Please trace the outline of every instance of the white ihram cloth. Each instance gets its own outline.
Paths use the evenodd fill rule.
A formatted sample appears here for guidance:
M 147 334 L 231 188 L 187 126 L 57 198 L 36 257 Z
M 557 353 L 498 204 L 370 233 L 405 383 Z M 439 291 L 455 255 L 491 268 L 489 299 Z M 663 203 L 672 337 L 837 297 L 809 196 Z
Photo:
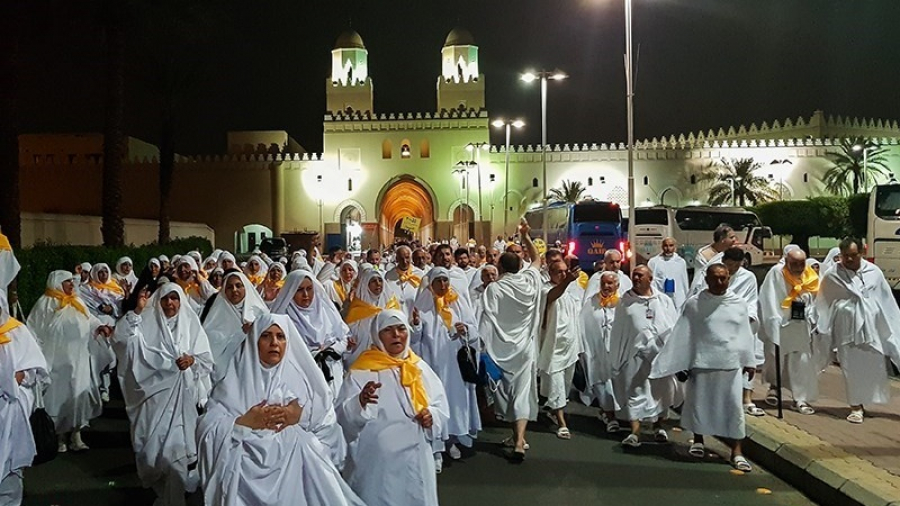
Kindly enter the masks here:
M 200 453 L 199 466 L 206 504 L 234 506 L 279 505 L 359 505 L 363 504 L 341 477 L 330 456 L 330 450 L 320 442 L 314 432 L 326 426 L 337 428 L 331 393 L 297 332 L 286 315 L 263 314 L 255 321 L 250 337 L 246 339 L 230 365 L 229 372 L 217 386 L 197 429 Z M 300 422 L 279 432 L 267 429 L 251 429 L 237 424 L 235 420 L 263 401 L 270 405 L 286 405 L 296 400 L 302 408 Z M 286 336 L 286 349 L 281 361 L 275 366 L 266 366 L 261 362 L 258 350 L 259 337 L 273 325 L 279 326 Z
M 486 351 L 504 373 L 496 396 L 497 414 L 507 421 L 524 420 L 535 420 L 538 413 L 536 381 L 537 339 L 540 328 L 542 282 L 540 272 L 531 266 L 516 273 L 506 273 L 486 288 L 483 297 L 484 309 L 478 326 Z
M 453 266 L 447 268 L 449 275 L 450 284 L 460 297 L 466 299 L 466 302 L 471 302 L 469 298 L 469 291 L 470 279 L 468 274 L 464 270 L 454 264 Z M 425 288 L 420 284 L 419 290 L 421 291 Z
M 133 288 L 137 284 L 138 278 L 134 271 L 134 263 L 130 257 L 125 256 L 120 258 L 116 263 L 115 268 L 115 272 L 113 276 L 116 280 L 125 282 L 129 287 Z M 132 264 L 132 270 L 127 275 L 122 273 L 122 265 L 126 263 Z
M 584 291 L 583 298 L 584 303 L 600 291 L 601 277 L 604 272 L 613 272 L 600 270 L 592 274 Z M 619 285 L 618 294 L 621 296 L 632 288 L 633 284 L 629 276 L 621 271 L 615 271 L 619 280 Z
M 21 479 L 23 469 L 30 466 L 36 453 L 35 445 L 29 421 L 34 405 L 34 397 L 33 388 L 39 388 L 46 383 L 47 373 L 47 364 L 35 338 L 24 324 L 6 333 L 11 342 L 0 344 L 0 484 L 0 488 L 8 488 L 9 492 L 0 497 L 9 499 L 9 505 L 17 505 L 21 503 L 22 494 Z M 9 321 L 8 302 L 4 286 L 0 293 L 0 327 Z M 20 384 L 16 383 L 15 372 L 25 372 L 25 380 Z
M 197 314 L 201 314 L 208 299 L 217 292 L 216 290 L 201 272 L 196 261 L 190 256 L 187 255 L 180 258 L 176 264 L 176 269 L 181 264 L 188 264 L 191 271 L 195 273 L 195 280 L 188 285 L 182 281 L 177 279 L 175 281 L 183 290 L 187 290 L 188 302 L 192 310 Z M 255 289 L 252 285 L 247 290 Z
M 653 363 L 651 378 L 665 378 L 681 371 L 690 371 L 690 377 L 686 386 L 685 401 L 680 425 L 696 434 L 718 436 L 741 440 L 745 435 L 742 391 L 743 385 L 742 370 L 746 367 L 755 367 L 754 339 L 745 300 L 731 292 L 719 295 L 704 291 L 686 301 L 683 311 L 668 340 Z
M 818 374 L 826 364 L 831 352 L 831 343 L 813 331 L 816 327 L 815 308 L 815 293 L 803 292 L 798 299 L 806 304 L 804 319 L 791 319 L 791 307 L 783 308 L 782 303 L 791 290 L 784 277 L 784 264 L 773 266 L 768 272 L 760 290 L 759 303 L 760 325 L 760 337 L 765 343 L 769 359 L 766 364 L 766 381 L 775 386 L 776 374 L 774 363 L 775 345 L 779 346 L 782 357 L 783 385 L 791 391 L 795 400 L 807 402 L 816 400 L 818 393 Z
M 136 459 L 137 471 L 143 486 L 156 488 L 162 504 L 183 504 L 188 478 L 187 465 L 196 460 L 197 450 L 195 433 L 198 417 L 197 407 L 204 400 L 206 383 L 213 368 L 213 359 L 207 336 L 197 316 L 186 302 L 186 295 L 176 283 L 166 283 L 151 297 L 141 315 L 130 312 L 117 324 L 113 345 L 118 358 L 118 375 L 131 425 L 131 436 Z M 178 294 L 181 303 L 178 313 L 171 318 L 166 318 L 160 305 L 161 298 L 173 292 Z M 176 359 L 188 354 L 194 358 L 194 364 L 183 372 L 177 368 Z
M 829 270 L 834 267 L 838 263 L 834 260 L 840 255 L 840 248 L 836 247 L 831 248 L 822 262 L 820 266 L 820 276 L 822 276 Z
M 373 267 L 361 267 L 359 275 L 359 282 L 354 293 L 354 297 L 362 301 L 382 309 L 386 308 L 393 295 L 384 287 L 378 296 L 369 289 L 369 282 L 378 276 L 383 279 L 383 273 Z M 369 348 L 378 339 L 373 335 L 372 326 L 377 314 L 348 323 L 350 333 L 356 341 L 356 346 L 345 359 L 346 365 L 353 364 L 360 354 Z M 343 309 L 345 318 L 352 305 L 348 302 Z
M 660 348 L 666 341 L 678 317 L 674 304 L 670 298 L 651 289 L 651 296 L 641 296 L 630 290 L 622 296 L 617 307 L 609 342 L 609 373 L 614 391 L 615 398 L 618 403 L 617 418 L 624 420 L 654 420 L 666 411 L 674 402 L 675 388 L 673 377 L 661 377 L 653 381 L 649 380 L 651 365 Z
M 109 266 L 104 263 L 93 264 L 90 273 L 90 282 L 79 285 L 80 295 L 82 299 L 86 304 L 90 312 L 103 322 L 110 325 L 115 325 L 115 321 L 120 317 L 122 303 L 124 299 L 124 294 L 115 292 L 109 289 L 92 286 L 92 283 L 99 284 L 99 279 L 98 275 L 101 270 L 106 270 L 110 275 L 109 281 L 114 283 Z M 103 305 L 108 305 L 113 308 L 113 312 L 108 315 L 103 313 L 99 308 Z
M 411 346 L 436 374 L 443 384 L 446 395 L 446 404 L 450 417 L 439 436 L 440 440 L 446 440 L 452 436 L 469 448 L 473 445 L 472 439 L 476 437 L 481 428 L 475 384 L 463 381 L 456 355 L 463 346 L 464 340 L 470 347 L 476 347 L 479 341 L 478 326 L 472 310 L 464 298 L 459 297 L 448 306 L 452 314 L 451 325 L 459 322 L 466 325 L 468 336 L 459 335 L 454 326 L 448 329 L 436 307 L 434 296 L 430 288 L 430 282 L 441 277 L 450 279 L 446 268 L 436 267 L 429 272 L 428 277 L 421 282 L 429 287 L 418 295 L 414 307 L 419 310 L 420 330 L 414 333 L 414 341 Z M 436 434 L 437 451 L 443 451 L 443 444 L 438 442 L 438 435 Z M 478 354 L 476 353 L 476 365 L 478 362 Z
M 882 272 L 877 266 L 863 260 L 860 267 L 855 273 L 839 264 L 827 271 L 821 280 L 819 293 L 816 299 L 819 333 L 830 337 L 831 345 L 837 349 L 847 386 L 848 402 L 851 405 L 887 403 L 890 397 L 884 357 L 890 358 L 895 365 L 900 365 L 900 312 Z
M 88 426 L 91 419 L 100 415 L 102 408 L 99 386 L 100 372 L 114 361 L 114 354 L 103 338 L 97 336 L 97 329 L 104 324 L 88 312 L 83 313 L 71 304 L 61 308 L 59 300 L 44 294 L 38 300 L 28 317 L 27 324 L 38 340 L 47 361 L 50 383 L 43 397 L 45 409 L 54 421 L 57 433 L 62 434 Z M 63 292 L 62 282 L 73 279 L 73 274 L 66 271 L 54 271 L 48 277 L 47 288 Z
M 222 380 L 234 355 L 241 346 L 246 337 L 243 327 L 244 323 L 252 323 L 260 316 L 269 312 L 268 307 L 243 273 L 237 272 L 231 272 L 224 277 L 222 286 L 225 287 L 230 277 L 238 277 L 244 286 L 245 298 L 237 305 L 231 303 L 224 292 L 224 288 L 215 298 L 207 315 L 202 325 L 207 334 L 210 348 L 215 366 L 211 377 L 213 384 Z
M 414 286 L 411 281 L 404 282 L 400 280 L 400 274 L 397 266 L 385 272 L 384 276 L 385 288 L 390 294 L 397 297 L 401 309 L 408 317 L 412 317 L 412 309 L 420 292 L 419 287 L 425 283 L 425 278 L 426 274 L 420 269 L 410 264 L 409 269 L 412 274 L 418 276 L 421 281 L 420 286 Z
M 333 380 L 329 382 L 332 398 L 336 398 L 340 390 L 344 375 L 344 367 L 341 359 L 327 356 L 329 349 L 341 357 L 347 352 L 350 335 L 350 330 L 341 317 L 337 309 L 327 296 L 324 288 L 308 271 L 300 270 L 289 274 L 281 291 L 272 306 L 272 312 L 276 314 L 284 314 L 288 316 L 302 339 L 302 343 L 322 368 L 321 361 L 325 363 Z M 308 308 L 302 308 L 293 301 L 293 297 L 304 279 L 310 279 L 313 284 L 313 299 Z M 319 369 L 319 374 L 324 379 L 323 371 Z M 321 358 L 317 358 L 320 353 L 325 353 Z
M 690 285 L 688 280 L 687 267 L 685 260 L 675 252 L 669 256 L 661 254 L 654 256 L 649 260 L 647 265 L 651 272 L 653 277 L 653 285 L 659 293 L 663 293 L 673 299 L 677 311 L 680 311 L 686 299 Z M 674 293 L 665 293 L 665 283 L 668 278 L 674 282 Z
M 546 405 L 551 409 L 560 409 L 566 405 L 575 365 L 584 349 L 584 330 L 581 314 L 581 299 L 567 290 L 561 296 L 551 303 L 548 302 L 545 311 L 537 367 L 542 375 L 541 392 L 548 400 Z M 545 301 L 549 292 L 555 285 L 545 283 L 543 296 Z
M 20 270 L 20 265 L 15 256 L 11 248 L 6 247 L 9 243 L 6 236 L 0 233 L 0 291 L 6 292 L 8 286 L 16 276 Z
M 597 293 L 583 305 L 582 315 L 584 334 L 584 367 L 588 391 L 585 392 L 588 401 L 596 399 L 602 410 L 607 412 L 620 410 L 620 406 L 616 402 L 612 388 L 610 358 L 610 334 L 612 329 L 617 306 L 601 307 L 600 302 L 601 295 Z
M 428 399 L 428 409 L 433 419 L 433 427 L 424 429 L 415 419 L 416 414 L 409 390 L 401 384 L 400 368 L 392 368 L 379 371 L 351 369 L 346 377 L 336 407 L 339 421 L 349 445 L 348 459 L 343 473 L 352 488 L 368 506 L 437 506 L 438 502 L 433 447 L 433 441 L 439 438 L 449 417 L 446 397 L 440 380 L 424 360 L 419 360 L 417 364 Z M 395 310 L 385 310 L 376 317 L 375 331 L 397 324 L 408 324 L 402 312 Z M 377 402 L 361 406 L 359 396 L 364 386 L 370 381 L 382 384 L 376 392 L 379 397 Z M 377 340 L 375 345 L 382 348 L 381 341 Z
M 706 273 L 708 266 L 723 262 L 724 254 L 723 252 L 716 253 L 713 257 L 708 260 L 700 253 L 706 249 L 712 250 L 711 246 L 707 246 L 698 251 L 695 261 L 695 268 L 690 289 L 688 293 L 688 298 L 698 294 L 707 288 L 705 280 Z M 699 260 L 703 258 L 702 262 Z

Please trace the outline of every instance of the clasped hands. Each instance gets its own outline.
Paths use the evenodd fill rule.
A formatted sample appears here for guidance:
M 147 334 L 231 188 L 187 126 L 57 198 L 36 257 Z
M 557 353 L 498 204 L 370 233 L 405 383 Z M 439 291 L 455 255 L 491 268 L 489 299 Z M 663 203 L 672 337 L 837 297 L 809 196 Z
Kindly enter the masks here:
M 276 432 L 280 432 L 289 426 L 299 424 L 303 409 L 296 400 L 293 401 L 286 405 L 278 405 L 274 404 L 270 405 L 265 400 L 252 407 L 243 415 L 237 418 L 235 422 L 237 424 L 255 430 L 272 430 Z

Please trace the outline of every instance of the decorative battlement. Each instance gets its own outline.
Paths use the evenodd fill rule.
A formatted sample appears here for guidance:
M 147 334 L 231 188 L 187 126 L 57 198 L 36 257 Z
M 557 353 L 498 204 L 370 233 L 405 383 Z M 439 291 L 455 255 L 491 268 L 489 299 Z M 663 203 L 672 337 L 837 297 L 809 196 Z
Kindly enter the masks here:
M 336 122 L 341 121 L 401 121 L 420 120 L 443 119 L 487 119 L 488 115 L 487 111 L 483 109 L 478 110 L 472 109 L 465 110 L 455 109 L 445 110 L 447 109 L 432 113 L 428 112 L 422 113 L 402 113 L 376 114 L 369 111 L 354 111 L 348 112 L 340 111 L 327 113 L 324 118 L 326 122 L 332 121 Z

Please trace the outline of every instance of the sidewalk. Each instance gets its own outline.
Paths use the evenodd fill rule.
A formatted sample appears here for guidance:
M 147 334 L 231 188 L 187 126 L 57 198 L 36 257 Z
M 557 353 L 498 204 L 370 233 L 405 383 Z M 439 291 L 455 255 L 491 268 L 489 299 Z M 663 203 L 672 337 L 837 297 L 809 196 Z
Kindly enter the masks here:
M 789 409 L 790 401 L 789 395 L 785 395 L 784 419 L 777 419 L 777 411 L 765 404 L 766 389 L 758 385 L 754 393 L 755 403 L 767 411 L 767 417 L 747 417 L 748 453 L 752 458 L 823 504 L 833 505 L 900 506 L 900 382 L 891 380 L 892 400 L 888 405 L 866 407 L 865 421 L 862 425 L 851 424 L 844 419 L 850 412 L 845 400 L 843 375 L 838 367 L 830 366 L 821 376 L 819 401 L 810 404 L 816 409 L 815 415 L 802 415 Z

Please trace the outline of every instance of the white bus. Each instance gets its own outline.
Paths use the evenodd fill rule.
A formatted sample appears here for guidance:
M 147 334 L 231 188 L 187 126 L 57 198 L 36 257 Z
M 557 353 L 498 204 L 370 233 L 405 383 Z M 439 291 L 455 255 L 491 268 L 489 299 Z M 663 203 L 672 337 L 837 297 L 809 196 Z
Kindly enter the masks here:
M 678 252 L 685 260 L 689 269 L 693 269 L 696 252 L 704 246 L 712 242 L 714 230 L 721 224 L 727 224 L 733 228 L 738 238 L 737 246 L 745 252 L 745 265 L 749 266 L 763 264 L 763 239 L 772 237 L 771 228 L 762 226 L 756 214 L 745 209 L 737 207 L 694 206 L 682 208 L 673 208 L 665 206 L 635 208 L 629 232 L 629 239 L 637 259 L 635 264 L 644 263 L 660 252 L 662 240 L 666 237 L 674 237 L 678 244 Z
M 894 290 L 900 290 L 900 184 L 877 185 L 870 194 L 867 226 L 866 249 L 866 256 L 869 261 L 875 263 L 883 272 L 888 282 Z

